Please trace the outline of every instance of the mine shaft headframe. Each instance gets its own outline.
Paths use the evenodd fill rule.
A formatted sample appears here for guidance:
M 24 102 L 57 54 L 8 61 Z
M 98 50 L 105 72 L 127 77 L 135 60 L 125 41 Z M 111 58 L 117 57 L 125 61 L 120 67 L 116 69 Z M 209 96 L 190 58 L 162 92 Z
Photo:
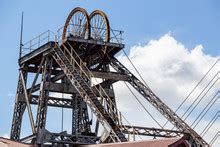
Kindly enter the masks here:
M 76 37 L 87 39 L 99 40 L 100 41 L 109 42 L 110 40 L 110 28 L 109 21 L 106 14 L 103 12 L 99 10 L 97 10 L 93 11 L 89 16 L 85 9 L 78 7 L 77 7 L 71 11 L 66 20 L 63 31 L 62 37 L 63 41 L 69 34 L 69 36 L 72 35 Z

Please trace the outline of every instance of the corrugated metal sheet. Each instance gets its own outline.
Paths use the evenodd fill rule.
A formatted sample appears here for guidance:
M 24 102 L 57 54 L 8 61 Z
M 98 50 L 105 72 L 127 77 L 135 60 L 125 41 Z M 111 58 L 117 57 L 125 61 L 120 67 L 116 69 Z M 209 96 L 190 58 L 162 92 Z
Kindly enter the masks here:
M 35 147 L 37 146 L 22 143 L 10 140 L 11 139 L 5 139 L 7 138 L 0 137 L 0 147 Z
M 180 138 L 169 138 L 165 139 L 159 139 L 143 141 L 126 142 L 120 143 L 113 143 L 105 144 L 87 145 L 80 145 L 80 147 L 169 147 L 179 147 L 180 143 L 181 145 L 181 147 L 189 147 L 188 143 Z M 27 144 L 26 144 L 14 141 L 4 138 L 0 137 L 0 147 L 36 147 L 38 146 Z
M 80 147 L 166 147 L 170 146 L 173 147 L 177 147 L 181 144 L 186 145 L 186 146 L 187 147 L 189 146 L 187 145 L 186 144 L 185 141 L 180 138 L 168 138 L 166 139 L 157 139 L 145 141 L 126 142 L 120 143 L 103 144 L 93 145 L 83 145 Z M 184 145 L 183 147 L 185 147 Z

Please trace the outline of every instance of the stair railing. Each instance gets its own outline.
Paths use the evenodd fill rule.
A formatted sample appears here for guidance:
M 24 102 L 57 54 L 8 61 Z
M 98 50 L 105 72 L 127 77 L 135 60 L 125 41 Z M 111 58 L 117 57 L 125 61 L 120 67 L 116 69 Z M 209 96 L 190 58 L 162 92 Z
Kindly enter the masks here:
M 71 49 L 71 53 L 63 43 L 62 45 L 64 48 L 66 52 L 67 53 L 68 53 L 71 59 L 68 61 L 74 61 L 80 69 L 80 70 L 90 81 L 92 84 L 91 77 L 95 77 L 94 76 L 90 70 L 89 70 L 87 66 L 86 67 L 82 60 L 76 52 L 68 42 L 67 42 Z M 95 90 L 99 92 L 100 96 L 102 96 L 102 97 L 104 100 L 106 96 L 107 98 L 110 103 L 111 104 L 107 103 L 106 103 L 110 109 L 111 109 L 113 113 L 115 111 L 113 111 L 111 106 L 114 106 L 116 110 L 116 113 L 119 113 L 120 115 L 119 117 L 118 114 L 116 118 L 119 120 L 121 120 L 120 117 L 124 119 L 132 129 L 133 127 L 125 117 L 117 108 L 114 102 L 112 102 L 112 101 L 104 89 L 100 84 L 96 84 L 98 85 L 100 89 L 99 89 L 95 86 L 94 85 Z M 74 53 L 76 56 L 80 61 L 80 63 L 77 62 L 73 56 Z M 119 126 L 121 127 L 117 126 L 122 133 L 122 128 L 126 129 L 125 128 L 123 125 L 121 125 Z M 94 91 L 90 86 L 89 86 L 92 92 L 93 91 Z M 102 94 L 104 93 L 105 97 L 103 98 Z M 138 136 L 142 141 L 142 139 L 138 134 Z M 112 118 L 113 120 L 114 122 L 115 120 L 116 119 Z M 95 79 L 97 83 L 98 83 L 97 79 Z M 133 132 L 137 134 L 139 133 L 137 132 Z M 86 71 L 89 73 L 88 75 L 86 72 Z M 103 93 L 100 92 L 103 91 Z M 109 116 L 113 117 L 111 115 Z M 135 130 L 134 128 L 133 130 Z

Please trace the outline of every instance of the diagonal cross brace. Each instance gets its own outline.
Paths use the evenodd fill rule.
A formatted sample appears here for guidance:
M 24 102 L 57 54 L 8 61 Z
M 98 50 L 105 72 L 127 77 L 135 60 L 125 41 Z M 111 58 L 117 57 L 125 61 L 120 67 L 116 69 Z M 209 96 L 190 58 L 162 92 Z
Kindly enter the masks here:
M 137 78 L 122 64 L 114 57 L 113 57 L 109 60 L 111 60 L 111 65 L 116 71 L 120 72 L 129 76 L 129 80 L 128 81 L 141 95 L 157 109 L 165 118 L 171 122 L 174 126 L 182 131 L 183 131 L 190 134 L 191 138 L 194 140 L 196 144 L 206 147 L 210 146 L 209 145 L 206 141 L 202 139 L 202 137 L 198 134 L 188 125 L 173 111 L 167 105 L 161 101 L 159 97 L 156 96 L 150 88 L 146 86 Z

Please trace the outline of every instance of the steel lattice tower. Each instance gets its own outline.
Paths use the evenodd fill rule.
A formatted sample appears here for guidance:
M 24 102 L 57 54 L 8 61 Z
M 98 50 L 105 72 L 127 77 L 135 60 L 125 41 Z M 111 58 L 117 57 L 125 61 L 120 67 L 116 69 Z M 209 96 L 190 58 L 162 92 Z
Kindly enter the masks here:
M 122 31 L 115 31 L 111 30 L 107 16 L 102 11 L 96 10 L 89 15 L 84 9 L 77 7 L 71 11 L 64 26 L 58 32 L 62 31 L 62 35 L 58 34 L 54 34 L 48 31 L 27 43 L 22 46 L 22 55 L 19 61 L 19 76 L 13 118 L 11 130 L 11 139 L 19 141 L 42 145 L 49 142 L 51 145 L 62 144 L 74 145 L 75 144 L 89 144 L 105 142 L 105 143 L 114 142 L 121 142 L 128 141 L 126 134 L 137 134 L 151 136 L 168 137 L 185 136 L 193 146 L 209 146 L 206 142 L 165 104 L 146 86 L 137 78 L 122 64 L 113 56 L 125 47 L 122 43 Z M 121 121 L 120 114 L 117 108 L 114 92 L 113 83 L 118 81 L 123 81 L 127 82 L 131 85 L 168 120 L 176 127 L 179 131 L 133 126 L 123 125 Z M 64 132 L 57 133 L 48 131 L 46 125 L 48 107 L 57 107 L 65 109 L 70 109 L 72 112 L 72 129 L 71 134 Z M 20 138 L 22 119 L 26 108 L 29 115 L 29 119 L 31 124 L 32 134 L 24 138 Z M 91 118 L 89 118 L 89 109 L 97 118 L 95 128 L 92 128 Z M 34 117 L 31 105 L 37 105 L 37 111 Z M 100 124 L 104 127 L 105 133 L 99 136 Z M 28 81 L 30 73 L 35 75 L 30 84 Z M 99 82 L 94 84 L 92 79 L 99 78 Z M 64 95 L 55 97 L 53 93 L 58 93 Z M 116 71 L 110 71 L 110 66 Z M 62 97 L 66 95 L 71 95 L 68 97 Z

